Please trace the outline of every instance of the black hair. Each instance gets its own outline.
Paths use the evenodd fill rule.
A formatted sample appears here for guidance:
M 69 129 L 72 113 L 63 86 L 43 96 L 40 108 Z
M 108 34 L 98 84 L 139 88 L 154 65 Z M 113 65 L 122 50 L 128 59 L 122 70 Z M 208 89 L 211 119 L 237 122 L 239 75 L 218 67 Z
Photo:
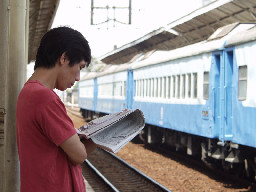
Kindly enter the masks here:
M 59 28 L 54 28 L 50 30 L 45 34 L 41 40 L 40 45 L 37 52 L 34 70 L 39 67 L 50 68 L 54 67 L 57 61 L 64 52 L 70 61 L 69 66 L 73 66 L 77 63 L 81 62 L 84 59 L 87 64 L 87 68 L 91 61 L 91 50 L 89 46 L 88 42 L 81 33 L 69 27 L 57 27 Z

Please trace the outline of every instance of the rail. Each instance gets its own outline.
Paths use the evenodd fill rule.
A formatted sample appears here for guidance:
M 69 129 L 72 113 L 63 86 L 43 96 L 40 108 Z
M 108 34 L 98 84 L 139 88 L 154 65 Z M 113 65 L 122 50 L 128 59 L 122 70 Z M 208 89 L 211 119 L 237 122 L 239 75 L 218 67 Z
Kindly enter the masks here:
M 98 172 L 104 179 L 110 186 L 114 186 L 113 191 L 150 191 L 168 192 L 171 191 L 145 174 L 117 156 L 113 154 L 101 149 L 97 149 L 87 160 L 94 166 L 95 172 Z

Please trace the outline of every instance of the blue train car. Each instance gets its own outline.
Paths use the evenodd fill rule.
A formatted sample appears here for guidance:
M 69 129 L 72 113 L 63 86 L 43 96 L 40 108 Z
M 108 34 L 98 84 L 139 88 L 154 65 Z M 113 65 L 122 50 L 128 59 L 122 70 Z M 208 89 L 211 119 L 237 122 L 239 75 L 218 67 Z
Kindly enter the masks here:
M 97 111 L 108 114 L 111 113 L 118 112 L 126 108 L 127 108 L 126 98 L 127 70 L 129 66 L 129 65 L 125 64 L 123 65 L 112 65 L 110 66 L 102 72 L 97 75 L 98 87 L 98 96 L 97 100 L 98 104 L 96 108 L 96 112 Z
M 78 104 L 81 110 L 83 117 L 88 117 L 92 118 L 97 106 L 97 82 L 96 73 L 94 72 L 90 72 L 83 77 L 79 83 L 78 92 Z
M 254 88 L 256 81 L 256 29 L 255 24 L 243 24 L 235 23 L 219 29 L 210 36 L 208 40 L 170 51 L 157 51 L 138 55 L 138 58 L 128 64 L 112 66 L 100 73 L 92 79 L 87 79 L 88 85 L 94 81 L 94 97 L 87 101 L 89 106 L 91 102 L 95 106 L 86 107 L 78 102 L 82 110 L 88 109 L 96 112 L 111 113 L 119 111 L 125 108 L 138 108 L 143 111 L 147 125 L 139 136 L 147 143 L 162 143 L 183 151 L 190 155 L 200 156 L 203 161 L 207 163 L 217 164 L 227 169 L 241 168 L 248 177 L 254 178 L 256 174 L 256 132 L 252 131 L 256 128 L 256 92 Z M 81 86 L 86 82 L 82 81 Z
M 123 65 L 110 65 L 106 66 L 102 72 L 94 73 L 96 72 L 91 72 L 81 79 L 79 83 L 79 96 L 78 103 L 82 113 L 85 118 L 92 118 L 96 113 L 98 117 L 99 114 L 108 114 L 120 111 L 124 109 L 128 108 L 127 98 L 126 96 L 128 91 L 127 86 L 128 71 L 129 64 L 125 64 Z

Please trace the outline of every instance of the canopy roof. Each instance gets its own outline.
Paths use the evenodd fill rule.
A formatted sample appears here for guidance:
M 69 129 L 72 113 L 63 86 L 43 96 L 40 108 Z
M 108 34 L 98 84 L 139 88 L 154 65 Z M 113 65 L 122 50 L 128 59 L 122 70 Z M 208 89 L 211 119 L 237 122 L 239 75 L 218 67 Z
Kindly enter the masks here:
M 34 60 L 36 55 L 37 50 L 41 39 L 44 34 L 50 29 L 57 10 L 59 4 L 59 0 L 30 0 L 29 11 L 29 46 L 28 61 L 30 62 Z
M 142 37 L 115 50 L 108 53 L 100 58 L 100 60 L 107 64 L 120 64 L 129 62 L 133 58 L 137 55 L 143 52 L 148 52 L 154 50 L 171 50 L 188 45 L 208 39 L 212 33 L 216 31 L 219 28 L 228 24 L 239 22 L 248 23 L 256 22 L 256 0 L 219 0 L 211 3 L 177 20 L 170 23 L 164 27 L 158 29 L 149 33 Z

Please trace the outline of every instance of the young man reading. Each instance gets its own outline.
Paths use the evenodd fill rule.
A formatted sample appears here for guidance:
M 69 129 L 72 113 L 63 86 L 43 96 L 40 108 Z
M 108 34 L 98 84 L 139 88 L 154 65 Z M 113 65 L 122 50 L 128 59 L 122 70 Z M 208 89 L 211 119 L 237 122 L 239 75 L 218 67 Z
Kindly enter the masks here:
M 18 97 L 16 113 L 17 136 L 17 140 L 20 163 L 21 192 L 85 192 L 85 186 L 80 165 L 97 146 L 89 139 L 84 143 L 81 142 L 72 122 L 67 113 L 64 105 L 60 99 L 53 90 L 55 88 L 63 91 L 73 86 L 75 82 L 80 80 L 80 70 L 89 65 L 91 58 L 91 51 L 87 41 L 81 33 L 68 27 L 61 27 L 49 30 L 42 38 L 36 57 L 34 72 L 30 79 L 26 82 Z

